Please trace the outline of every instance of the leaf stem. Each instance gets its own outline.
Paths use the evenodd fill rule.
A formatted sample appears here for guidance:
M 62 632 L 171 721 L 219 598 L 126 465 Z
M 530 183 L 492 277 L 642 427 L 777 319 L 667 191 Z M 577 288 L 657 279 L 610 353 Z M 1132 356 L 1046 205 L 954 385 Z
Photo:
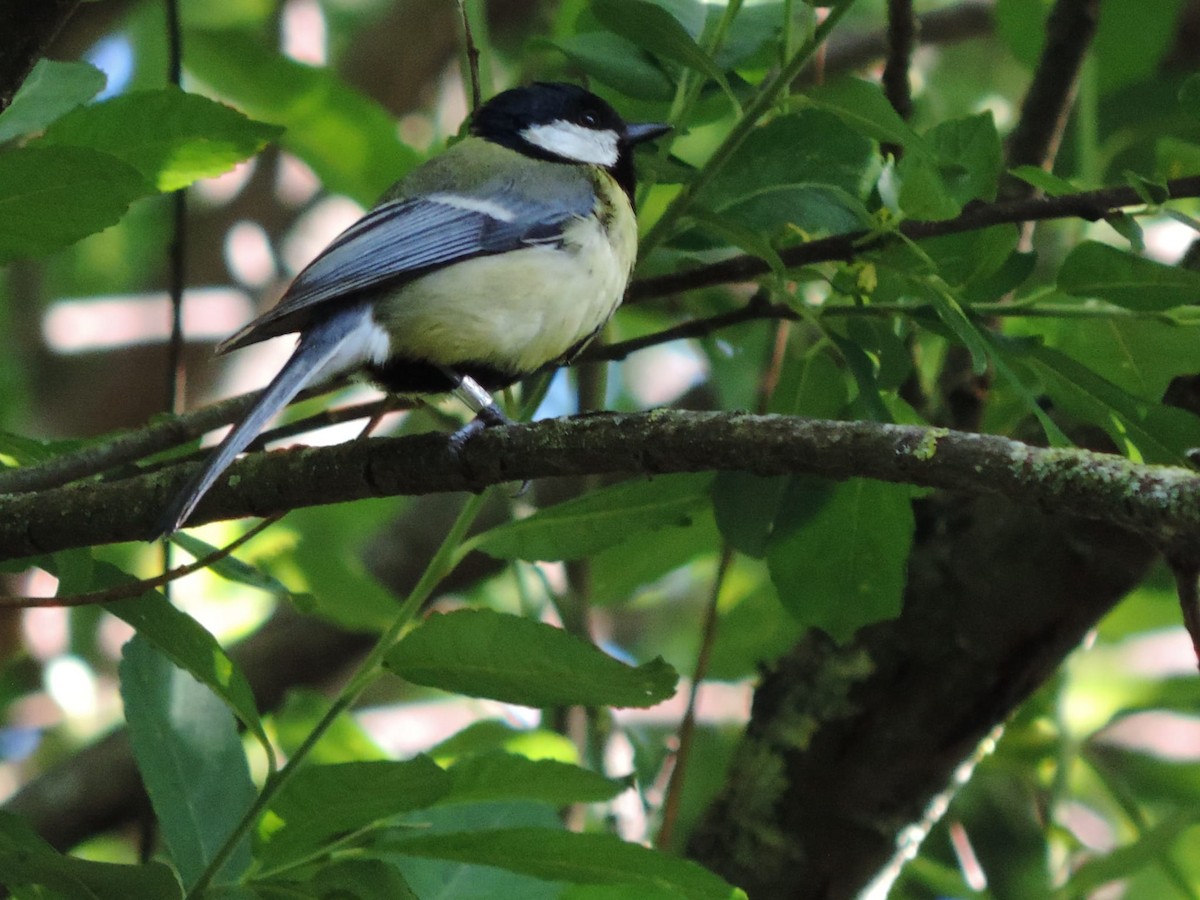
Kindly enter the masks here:
M 299 770 L 317 743 L 340 715 L 348 710 L 366 687 L 379 676 L 386 654 L 405 632 L 437 585 L 454 567 L 462 557 L 461 548 L 465 534 L 482 508 L 486 494 L 481 492 L 469 498 L 440 546 L 426 567 L 421 577 L 402 604 L 395 618 L 334 700 L 323 716 L 282 768 L 266 782 L 256 799 L 213 857 L 199 879 L 187 895 L 187 900 L 198 900 L 242 840 L 251 830 L 282 789 Z
M 676 195 L 641 242 L 641 254 L 646 257 L 654 247 L 663 242 L 697 196 L 721 171 L 761 119 L 768 112 L 799 74 L 805 65 L 854 2 L 850 0 L 832 9 L 824 21 L 820 23 L 811 36 L 749 103 L 742 115 L 691 182 Z

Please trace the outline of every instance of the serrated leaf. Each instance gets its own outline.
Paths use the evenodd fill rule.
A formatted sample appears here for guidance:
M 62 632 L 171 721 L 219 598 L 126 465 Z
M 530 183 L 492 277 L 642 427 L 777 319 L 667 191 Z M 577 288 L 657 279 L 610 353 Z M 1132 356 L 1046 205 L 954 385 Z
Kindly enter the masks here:
M 0 153 L 0 263 L 19 257 L 43 255 L 63 248 L 86 236 L 100 231 L 116 223 L 134 200 L 151 192 L 151 187 L 135 169 L 112 155 L 87 148 L 31 146 Z
M 930 158 L 935 156 L 931 147 L 898 114 L 878 85 L 860 79 L 846 78 L 818 88 L 810 92 L 803 102 L 831 112 L 861 134 L 881 142 L 899 145 L 911 152 Z
M 674 695 L 677 678 L 675 671 L 660 658 L 635 668 L 612 658 L 591 644 L 552 626 L 487 610 L 461 610 L 429 617 L 386 655 L 385 667 L 413 683 L 474 696 L 540 708 L 573 705 L 648 708 Z
M 39 60 L 17 92 L 9 106 L 0 115 L 0 142 L 41 130 L 60 116 L 92 98 L 104 88 L 106 81 L 105 74 L 88 63 L 57 61 L 43 58 Z
M 581 884 L 642 885 L 651 891 L 671 890 L 678 897 L 690 900 L 744 900 L 745 894 L 696 864 L 603 834 L 583 834 L 534 828 L 513 828 L 407 837 L 388 841 L 388 849 L 404 855 L 488 865 L 548 880 Z
M 631 787 L 627 779 L 611 779 L 591 770 L 549 759 L 534 760 L 512 753 L 492 752 L 461 758 L 447 769 L 452 785 L 450 791 L 438 802 L 442 804 L 520 800 L 529 800 L 562 806 L 574 803 L 605 802 Z
M 261 855 L 262 861 L 276 867 L 306 857 L 339 836 L 357 831 L 407 811 L 426 808 L 445 796 L 451 786 L 451 777 L 424 755 L 405 761 L 366 761 L 307 766 L 294 775 L 281 790 L 269 807 L 272 816 Z
M 1189 449 L 1200 445 L 1200 419 L 1187 412 L 1136 398 L 1082 364 L 1054 348 L 1040 346 L 1024 349 L 1018 357 L 1034 371 L 1057 406 L 1083 420 L 1103 428 L 1125 455 L 1138 462 L 1190 466 L 1186 454 Z
M 505 559 L 544 560 L 578 559 L 625 541 L 637 533 L 690 524 L 693 516 L 707 504 L 710 474 L 684 474 L 632 480 L 604 488 L 542 510 L 526 518 L 497 526 L 472 540 L 475 547 L 492 556 Z
M 674 86 L 671 80 L 654 61 L 634 44 L 606 30 L 571 34 L 551 42 L 535 38 L 531 43 L 535 48 L 542 45 L 555 48 L 588 75 L 629 97 L 646 101 L 669 102 L 674 94 Z
M 837 117 L 820 110 L 807 110 L 802 113 L 778 117 L 751 132 L 730 161 L 696 199 L 699 204 L 742 227 L 773 237 L 801 230 L 807 233 L 840 233 L 866 227 L 870 219 L 863 202 L 878 165 L 871 142 L 842 123 Z
M 900 614 L 914 527 L 909 487 L 854 478 L 834 486 L 811 479 L 796 479 L 793 489 L 784 500 L 767 551 L 768 565 L 782 603 L 798 621 L 824 630 L 839 642 L 847 641 L 859 627 Z
M 394 118 L 376 103 L 338 79 L 331 69 L 307 66 L 286 57 L 240 31 L 198 31 L 189 35 L 185 64 L 192 73 L 254 119 L 286 127 L 280 143 L 311 166 L 328 189 L 348 195 L 365 206 L 375 202 L 385 189 L 418 163 L 418 155 L 399 140 Z
M 0 810 L 0 884 L 12 889 L 34 886 L 54 891 L 55 895 L 75 900 L 129 900 L 133 898 L 154 898 L 164 900 L 183 897 L 183 891 L 174 874 L 168 866 L 155 862 L 136 866 L 97 862 L 64 855 L 57 852 L 17 816 Z
M 640 47 L 660 57 L 672 60 L 707 76 L 718 83 L 731 99 L 735 108 L 739 105 L 722 72 L 675 17 L 662 7 L 644 0 L 599 0 L 591 5 L 592 13 L 608 30 L 625 38 Z
M 135 92 L 77 109 L 55 122 L 45 133 L 39 145 L 78 146 L 105 151 L 134 167 L 161 192 L 185 187 L 198 179 L 221 174 L 253 155 L 281 133 L 280 127 L 253 121 L 233 109 L 209 99 L 172 88 Z
M 257 796 L 236 724 L 227 707 L 205 686 L 167 660 L 143 637 L 137 635 L 124 646 L 120 668 L 121 691 L 132 749 L 165 842 L 186 889 L 196 883 Z M 249 839 L 242 841 L 218 873 L 217 881 L 234 880 L 249 868 L 251 860 Z
M 1156 311 L 1200 303 L 1200 273 L 1175 266 L 1169 266 L 1096 242 L 1084 242 L 1075 248 L 1063 263 L 1058 276 L 1058 287 L 1072 296 L 1100 298 L 1128 309 L 1143 311 Z
M 186 671 L 220 697 L 269 754 L 274 752 L 263 728 L 252 689 L 245 675 L 209 632 L 194 619 L 173 606 L 159 593 L 152 591 L 138 597 L 105 604 L 106 610 L 126 622 L 176 665 Z M 96 562 L 97 581 L 102 587 L 129 583 L 130 576 L 108 563 Z

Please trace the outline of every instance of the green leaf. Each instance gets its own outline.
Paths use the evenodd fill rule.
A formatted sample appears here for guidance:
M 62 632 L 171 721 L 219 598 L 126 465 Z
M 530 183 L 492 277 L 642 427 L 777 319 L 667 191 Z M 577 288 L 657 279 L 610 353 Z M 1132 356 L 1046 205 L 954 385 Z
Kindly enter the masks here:
M 18 136 L 39 131 L 59 117 L 79 105 L 88 101 L 103 89 L 106 83 L 105 75 L 90 64 L 83 62 L 63 62 L 43 58 L 39 60 L 14 97 L 10 105 L 0 115 L 0 143 Z
M 585 884 L 632 885 L 656 892 L 670 890 L 678 897 L 690 900 L 732 900 L 745 897 L 744 893 L 696 864 L 603 834 L 585 834 L 534 828 L 512 828 L 400 838 L 388 843 L 388 848 L 403 855 L 487 865 L 548 880 Z
M 946 184 L 945 174 L 942 165 L 934 159 L 916 154 L 906 154 L 895 168 L 900 180 L 900 189 L 897 201 L 899 207 L 907 217 L 927 221 L 937 221 L 953 218 L 961 212 L 963 205 L 953 197 Z
M 644 0 L 599 0 L 591 5 L 591 10 L 599 22 L 612 32 L 662 58 L 669 59 L 702 73 L 718 83 L 729 96 L 736 108 L 738 104 L 722 72 L 672 14 L 662 7 Z
M 107 152 L 133 166 L 161 192 L 182 188 L 201 178 L 222 174 L 259 151 L 282 131 L 278 127 L 255 122 L 223 104 L 173 88 L 136 92 L 75 110 L 54 123 L 45 133 L 42 144 L 87 147 Z
M 313 765 L 303 768 L 286 783 L 270 806 L 271 818 L 263 824 L 269 832 L 261 856 L 264 865 L 277 866 L 300 859 L 321 849 L 330 841 L 344 834 L 353 833 L 407 811 L 426 808 L 443 798 L 452 786 L 451 777 L 424 755 L 405 761 L 364 761 L 325 765 Z
M 1125 455 L 1137 462 L 1190 466 L 1186 454 L 1189 449 L 1200 445 L 1200 419 L 1187 412 L 1136 398 L 1074 359 L 1052 347 L 1024 347 L 1016 356 L 1034 371 L 1057 406 L 1080 419 L 1103 428 Z
M 807 233 L 842 233 L 866 227 L 870 218 L 862 201 L 875 177 L 877 162 L 871 142 L 842 123 L 837 117 L 820 110 L 808 110 L 801 113 L 779 117 L 750 133 L 726 166 L 697 197 L 697 203 L 743 227 L 772 237 L 794 234 L 795 228 Z
M 1179 91 L 1179 102 L 1182 108 L 1190 115 L 1196 119 L 1200 119 L 1200 74 L 1192 74 L 1185 81 Z
M 589 643 L 552 626 L 487 610 L 461 610 L 431 616 L 389 652 L 384 664 L 396 674 L 414 683 L 459 693 L 540 708 L 571 705 L 648 708 L 674 695 L 677 675 L 661 658 L 634 668 L 611 657 Z
M 991 201 L 995 199 L 1002 169 L 1002 146 L 991 113 L 988 112 L 942 122 L 930 129 L 925 136 L 941 162 L 939 171 L 946 191 L 958 204 L 963 205 L 972 200 Z
M 344 712 L 335 717 L 310 751 L 308 758 L 313 764 L 324 764 L 389 758 L 386 754 L 367 733 L 352 715 Z M 330 702 L 318 692 L 294 688 L 288 695 L 282 707 L 273 717 L 274 730 L 281 750 L 289 758 L 308 739 L 330 708 Z
M 144 638 L 137 635 L 124 646 L 120 671 L 121 690 L 132 749 L 165 842 L 185 887 L 191 889 L 257 796 L 233 715 L 208 688 L 175 666 Z M 218 881 L 232 881 L 248 870 L 251 860 L 249 839 L 243 840 L 217 876 Z
M 789 476 L 760 476 L 749 472 L 723 471 L 718 473 L 713 486 L 713 505 L 717 523 L 723 536 L 733 548 L 754 558 L 763 558 L 777 512 L 790 480 Z
M 492 556 L 505 559 L 544 560 L 577 559 L 630 539 L 633 534 L 652 532 L 669 526 L 687 526 L 708 501 L 708 490 L 713 476 L 706 474 L 684 474 L 632 480 L 601 489 L 542 510 L 526 518 L 498 526 L 473 539 L 474 546 Z
M 495 719 L 476 721 L 432 748 L 428 754 L 441 764 L 448 764 L 462 757 L 502 751 L 529 759 L 551 759 L 567 763 L 576 763 L 579 758 L 578 749 L 570 740 L 556 732 L 543 729 L 516 729 L 504 722 Z
M 913 153 L 929 158 L 935 155 L 931 147 L 902 119 L 877 85 L 860 79 L 846 78 L 812 90 L 804 102 L 832 113 L 857 132 L 880 142 L 898 145 Z
M 1100 298 L 1128 309 L 1143 311 L 1160 311 L 1176 307 L 1200 303 L 1200 274 L 1180 267 L 1161 264 L 1097 242 L 1084 242 L 1075 248 L 1063 263 L 1058 276 L 1058 288 L 1074 296 Z
M 532 46 L 546 45 L 557 49 L 589 76 L 629 97 L 646 101 L 669 102 L 674 95 L 674 84 L 658 65 L 634 44 L 610 32 L 604 31 L 572 34 L 554 41 L 532 40 Z
M 835 485 L 810 479 L 798 479 L 785 500 L 768 547 L 767 561 L 782 604 L 801 622 L 823 629 L 839 642 L 848 640 L 860 626 L 897 616 L 900 612 L 914 527 L 909 487 L 857 478 Z
M 233 556 L 226 556 L 206 567 L 208 571 L 234 583 L 258 589 L 282 600 L 294 600 L 294 594 L 286 585 L 266 572 Z M 171 541 L 198 560 L 213 556 L 220 549 L 184 531 L 179 531 L 171 536 Z
M 259 717 L 253 691 L 245 675 L 209 632 L 194 619 L 173 606 L 159 592 L 151 591 L 139 597 L 112 602 L 105 606 L 106 610 L 126 622 L 177 666 L 189 673 L 221 698 L 270 755 L 273 751 Z M 130 583 L 130 576 L 108 563 L 96 562 L 98 586 L 113 586 Z
M 1167 857 L 1183 832 L 1200 822 L 1200 815 L 1192 808 L 1169 813 L 1165 819 L 1142 833 L 1131 843 L 1115 848 L 1104 855 L 1084 862 L 1055 894 L 1055 898 L 1072 898 L 1092 896 L 1096 890 L 1106 884 L 1127 878 L 1138 871 Z
M 40 887 L 55 892 L 55 896 L 73 900 L 127 900 L 131 898 L 153 898 L 163 900 L 183 897 L 183 891 L 170 867 L 156 862 L 135 866 L 96 862 L 63 855 L 57 852 L 16 815 L 0 810 L 0 883 L 11 889 L 26 887 Z
M 535 760 L 511 753 L 492 752 L 462 758 L 447 769 L 452 781 L 451 790 L 438 802 L 442 804 L 520 800 L 529 800 L 562 806 L 574 803 L 595 803 L 610 800 L 631 786 L 629 779 L 611 779 L 591 770 L 549 759 Z
M 1077 193 L 1080 189 L 1071 182 L 1033 165 L 1023 165 L 1010 170 L 1010 174 L 1040 190 L 1050 197 L 1055 197 Z
M 0 263 L 19 257 L 43 255 L 63 248 L 86 236 L 100 231 L 116 223 L 134 200 L 150 192 L 150 187 L 135 169 L 109 154 L 85 148 L 40 146 L 19 148 L 0 154 Z
M 721 537 L 710 508 L 702 508 L 690 517 L 686 524 L 659 529 L 650 537 L 640 532 L 632 534 L 627 540 L 604 549 L 590 557 L 591 585 L 591 601 L 594 607 L 630 603 L 655 582 L 702 554 L 717 552 L 721 545 Z
M 394 120 L 381 106 L 339 80 L 331 69 L 310 67 L 291 60 L 239 31 L 199 31 L 189 34 L 185 64 L 191 73 L 255 119 L 284 126 L 287 130 L 280 143 L 311 166 L 328 189 L 348 195 L 365 206 L 375 202 L 385 189 L 418 163 L 418 155 L 400 141 Z
M 311 883 L 323 900 L 420 900 L 397 869 L 378 859 L 344 859 L 323 867 L 312 876 Z

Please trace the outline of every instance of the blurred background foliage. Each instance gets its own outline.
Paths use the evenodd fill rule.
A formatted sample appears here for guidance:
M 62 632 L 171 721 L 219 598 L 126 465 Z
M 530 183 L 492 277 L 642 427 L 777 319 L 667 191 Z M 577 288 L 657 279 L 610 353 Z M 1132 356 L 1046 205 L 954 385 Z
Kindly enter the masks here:
M 1200 438 L 1194 382 L 1200 277 L 1186 257 L 1195 235 L 1195 200 L 1159 206 L 1164 180 L 1200 172 L 1199 4 L 1185 0 L 1105 0 L 1051 172 L 1008 173 L 1004 153 L 1047 33 L 1047 0 L 918 2 L 924 27 L 910 66 L 912 114 L 901 118 L 878 87 L 888 9 L 882 0 L 814 6 L 789 0 L 720 4 L 680 0 L 469 3 L 485 94 L 534 78 L 584 80 L 631 120 L 671 120 L 676 134 L 640 156 L 641 280 L 746 253 L 770 270 L 756 283 L 705 287 L 627 304 L 605 334 L 610 345 L 769 300 L 791 312 L 651 346 L 618 363 L 591 362 L 553 378 L 538 416 L 671 405 L 974 428 L 1040 443 L 1069 440 L 1151 463 L 1182 463 Z M 184 96 L 164 88 L 166 19 L 160 2 L 115 0 L 81 6 L 0 122 L 0 459 L 26 465 L 162 415 L 168 390 L 170 190 L 188 185 L 186 399 L 189 408 L 262 385 L 288 347 L 260 346 L 216 362 L 212 346 L 278 297 L 290 277 L 397 178 L 454 139 L 469 108 L 459 8 L 431 0 L 183 0 Z M 921 493 L 905 486 L 722 474 L 640 480 L 618 487 L 558 482 L 496 501 L 485 561 L 436 601 L 554 620 L 632 664 L 663 658 L 687 679 L 705 667 L 685 776 L 670 783 L 687 689 L 670 705 L 581 716 L 459 696 L 394 678 L 373 682 L 353 717 L 340 716 L 313 753 L 321 764 L 406 758 L 425 751 L 439 764 L 491 751 L 578 764 L 636 785 L 614 801 L 603 785 L 428 809 L 384 830 L 361 871 L 321 858 L 299 896 L 658 897 L 649 883 L 597 886 L 573 868 L 498 872 L 478 847 L 435 861 L 396 848 L 413 822 L 437 832 L 570 827 L 684 851 L 693 825 L 722 786 L 760 673 L 812 627 L 845 642 L 861 627 L 899 614 Z M 1200 897 L 1200 688 L 1168 572 L 1160 565 L 1092 631 L 1085 644 L 981 747 L 892 897 Z M 295 510 L 224 565 L 174 585 L 173 602 L 227 644 L 278 620 L 281 605 L 358 633 L 383 630 L 451 521 L 421 497 Z M 130 626 L 98 609 L 0 611 L 0 796 L 10 796 L 120 723 L 127 680 L 154 672 L 152 661 L 120 652 Z M 816 237 L 866 230 L 887 233 L 899 220 L 951 218 L 969 206 L 1023 193 L 1030 181 L 1051 195 L 1132 183 L 1147 200 L 1139 216 L 1063 220 L 1023 233 L 1015 222 L 787 270 L 779 254 Z M 99 586 L 109 569 L 146 578 L 162 567 L 159 548 L 122 544 L 6 567 L 5 594 L 47 594 Z M 263 736 L 290 753 L 328 709 L 324 694 L 282 684 Z M 267 830 L 251 897 L 289 888 L 297 850 Z M 133 862 L 139 853 L 129 831 L 93 830 L 77 853 L 88 859 Z M 763 90 L 829 20 L 833 36 L 775 97 Z M 383 431 L 427 430 L 462 412 L 452 405 L 385 418 Z M 633 860 L 666 881 L 662 896 L 708 896 L 713 883 Z M 358 643 L 297 681 L 329 692 Z M 207 545 L 227 544 L 243 527 L 221 522 L 194 532 Z M 353 422 L 304 435 L 305 442 L 343 442 L 362 427 Z M 263 777 L 263 756 L 251 747 L 241 786 Z M 747 133 L 718 172 L 710 161 L 741 128 Z M 297 420 L 334 403 L 328 397 L 292 408 Z M 359 403 L 370 389 L 351 386 L 335 402 Z M 478 775 L 493 787 L 523 775 Z M 564 803 L 606 798 L 559 816 Z M 152 879 L 123 886 L 152 896 Z M 583 492 L 581 505 L 544 511 Z M 175 843 L 175 870 L 191 878 Z

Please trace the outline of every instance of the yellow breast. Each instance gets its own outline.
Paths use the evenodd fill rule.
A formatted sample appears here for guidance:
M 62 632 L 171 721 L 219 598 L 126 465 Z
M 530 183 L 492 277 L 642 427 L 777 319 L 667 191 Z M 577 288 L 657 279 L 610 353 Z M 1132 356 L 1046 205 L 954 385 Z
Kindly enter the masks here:
M 481 363 L 512 374 L 526 374 L 556 360 L 600 331 L 621 301 L 636 258 L 636 221 L 627 196 L 605 172 L 595 171 L 598 200 L 591 214 L 573 221 L 565 228 L 561 245 L 533 245 L 511 252 L 469 260 L 432 273 L 404 286 L 376 308 L 376 320 L 390 333 L 391 355 L 451 367 L 465 362 Z

